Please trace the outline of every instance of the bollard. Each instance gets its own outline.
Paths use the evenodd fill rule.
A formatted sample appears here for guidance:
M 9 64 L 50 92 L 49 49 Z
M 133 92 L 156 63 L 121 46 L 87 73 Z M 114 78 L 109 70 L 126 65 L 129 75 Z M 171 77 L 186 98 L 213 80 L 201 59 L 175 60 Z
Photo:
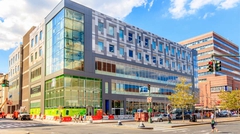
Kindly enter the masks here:
M 139 126 L 138 127 L 142 128 L 146 126 L 142 123 L 144 122 L 140 122 Z
M 118 120 L 118 125 L 122 125 L 122 124 L 121 120 Z

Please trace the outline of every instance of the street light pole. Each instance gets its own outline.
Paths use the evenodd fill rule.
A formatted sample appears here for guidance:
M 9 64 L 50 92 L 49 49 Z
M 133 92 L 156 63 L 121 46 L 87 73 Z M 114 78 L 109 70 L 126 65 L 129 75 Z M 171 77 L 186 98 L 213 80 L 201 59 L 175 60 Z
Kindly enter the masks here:
M 150 99 L 149 106 L 149 111 L 148 116 L 149 114 L 148 122 L 151 123 L 152 123 L 151 114 L 151 107 L 152 99 Z M 148 84 L 148 89 L 149 93 L 148 97 L 150 98 L 150 84 Z

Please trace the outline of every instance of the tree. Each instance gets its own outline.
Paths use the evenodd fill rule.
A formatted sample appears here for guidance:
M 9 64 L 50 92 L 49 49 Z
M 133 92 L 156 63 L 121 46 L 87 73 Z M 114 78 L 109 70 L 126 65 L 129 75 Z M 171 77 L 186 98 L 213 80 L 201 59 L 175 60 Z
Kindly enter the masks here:
M 219 97 L 221 100 L 220 106 L 224 109 L 232 110 L 236 110 L 237 108 L 238 112 L 239 113 L 240 105 L 240 90 L 234 90 L 230 92 L 222 91 L 221 92 L 219 96 Z M 239 114 L 238 113 L 238 115 L 239 118 Z
M 192 93 L 191 91 L 190 93 L 190 88 L 192 85 L 191 83 L 187 84 L 184 83 L 186 83 L 186 79 L 184 78 L 180 78 L 180 83 L 176 84 L 176 87 L 172 90 L 174 90 L 174 93 L 172 95 L 168 96 L 168 98 L 171 103 L 171 104 L 173 107 L 182 109 L 182 114 L 183 120 L 184 122 L 184 110 L 185 108 L 193 106 L 197 100 Z

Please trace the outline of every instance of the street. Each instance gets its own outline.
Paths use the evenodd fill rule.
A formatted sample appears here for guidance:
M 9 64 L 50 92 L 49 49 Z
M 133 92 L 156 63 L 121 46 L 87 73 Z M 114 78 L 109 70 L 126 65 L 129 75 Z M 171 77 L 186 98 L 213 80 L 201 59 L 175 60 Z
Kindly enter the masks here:
M 0 119 L 0 134 L 25 134 L 28 132 L 31 134 L 139 134 L 143 133 L 152 134 L 160 134 L 158 133 L 172 134 L 176 133 L 183 134 L 210 134 L 211 130 L 210 124 L 201 125 L 184 127 L 180 127 L 172 128 L 166 126 L 167 122 L 158 122 L 151 124 L 152 130 L 144 129 L 138 129 L 139 123 L 135 122 L 124 122 L 122 126 L 118 126 L 117 123 L 101 123 L 97 124 L 79 123 L 63 123 L 53 122 L 55 123 L 40 121 L 19 121 L 21 120 L 16 121 L 11 119 Z M 230 134 L 239 134 L 240 121 L 233 122 L 226 122 L 220 123 L 216 126 L 219 130 L 218 134 L 219 133 Z M 145 123 L 145 125 L 147 128 L 149 124 Z

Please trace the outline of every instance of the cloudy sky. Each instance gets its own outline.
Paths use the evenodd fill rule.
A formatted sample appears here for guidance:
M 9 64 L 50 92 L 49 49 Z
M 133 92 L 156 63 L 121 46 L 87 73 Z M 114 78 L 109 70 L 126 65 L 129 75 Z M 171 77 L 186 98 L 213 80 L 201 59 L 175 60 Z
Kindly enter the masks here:
M 115 17 L 135 26 L 176 42 L 208 32 L 214 31 L 238 45 L 240 45 L 240 0 L 72 0 L 94 9 L 110 16 Z M 0 0 L 0 62 L 1 60 L 0 68 L 0 72 L 7 73 L 8 71 L 8 57 L 12 52 L 22 41 L 23 36 L 31 26 L 36 26 L 43 21 L 46 16 L 61 0 Z

